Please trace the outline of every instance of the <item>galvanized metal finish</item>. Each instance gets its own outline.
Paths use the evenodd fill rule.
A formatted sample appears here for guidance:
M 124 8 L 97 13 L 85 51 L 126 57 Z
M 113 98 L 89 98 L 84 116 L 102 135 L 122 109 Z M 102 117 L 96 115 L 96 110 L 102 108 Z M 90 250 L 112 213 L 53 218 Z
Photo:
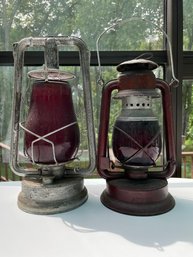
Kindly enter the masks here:
M 122 100 L 122 109 L 119 115 L 116 120 L 119 121 L 153 121 L 158 120 L 156 116 L 154 114 L 152 110 L 152 98 L 151 96 L 143 95 L 132 95 L 128 96 L 114 96 L 117 98 Z
M 28 73 L 28 77 L 33 78 L 39 80 L 53 80 L 64 81 L 68 81 L 75 78 L 76 77 L 72 74 L 68 72 L 56 70 L 57 69 L 49 69 L 49 71 L 45 69 L 40 69 L 38 70 L 33 70 L 29 72 Z
M 18 200 L 18 205 L 20 209 L 28 213 L 38 214 L 45 215 L 52 214 L 69 211 L 81 205 L 86 201 L 88 197 L 87 193 L 87 189 L 84 187 L 83 178 L 78 177 L 74 178 L 68 178 L 57 180 L 52 184 L 46 184 L 42 183 L 42 180 L 23 179 L 22 184 L 22 190 L 19 195 Z
M 128 97 L 127 97 L 123 99 L 122 100 L 122 108 L 127 109 L 144 109 L 142 110 L 146 109 L 150 109 L 152 105 L 151 97 L 145 96 L 134 96 L 136 95 Z
M 19 133 L 20 111 L 22 93 L 22 77 L 24 62 L 24 54 L 25 50 L 29 47 L 37 46 L 41 46 L 45 47 L 46 51 L 45 56 L 45 63 L 47 67 L 45 72 L 49 73 L 49 68 L 51 71 L 58 66 L 58 54 L 56 48 L 61 45 L 68 45 L 77 46 L 79 51 L 81 71 L 82 71 L 83 84 L 84 94 L 84 100 L 86 117 L 86 121 L 88 137 L 89 145 L 88 143 L 89 161 L 88 167 L 78 170 L 79 174 L 86 175 L 90 173 L 95 169 L 96 163 L 96 155 L 95 138 L 92 107 L 90 81 L 89 64 L 90 58 L 90 54 L 88 49 L 84 42 L 80 39 L 76 37 L 66 37 L 36 38 L 29 37 L 21 40 L 20 42 L 14 44 L 14 68 L 15 66 L 14 83 L 13 105 L 12 112 L 12 129 L 11 144 L 10 165 L 13 172 L 20 176 L 24 176 L 28 175 L 34 177 L 32 176 L 42 175 L 41 169 L 25 169 L 19 166 L 18 159 L 18 147 Z M 77 171 L 71 170 L 65 170 L 65 175 L 77 173 Z
M 26 212 L 36 214 L 52 214 L 71 210 L 83 204 L 88 198 L 87 190 L 84 186 L 83 180 L 83 176 L 92 172 L 95 168 L 96 159 L 95 138 L 93 119 L 90 76 L 89 69 L 90 54 L 85 44 L 81 39 L 74 37 L 53 37 L 49 38 L 26 38 L 14 44 L 14 65 L 15 69 L 13 102 L 12 115 L 12 128 L 10 162 L 11 169 L 18 175 L 25 177 L 22 182 L 22 189 L 18 198 L 18 204 L 19 208 Z M 24 52 L 28 47 L 41 46 L 45 47 L 45 67 L 39 70 L 33 71 L 28 74 L 30 78 L 34 78 L 37 80 L 55 80 L 60 81 L 72 79 L 74 75 L 59 71 L 58 45 L 74 45 L 78 47 L 79 51 L 81 71 L 82 73 L 84 97 L 84 109 L 86 117 L 87 135 L 88 142 L 89 164 L 85 169 L 65 168 L 66 163 L 57 163 L 55 156 L 55 145 L 51 142 L 55 164 L 49 165 L 39 164 L 35 166 L 37 168 L 24 168 L 20 166 L 18 159 L 19 130 L 22 128 L 26 130 L 20 119 L 20 114 L 22 95 L 22 78 L 24 62 Z M 38 140 L 45 139 L 46 135 L 40 137 L 37 135 Z M 57 132 L 58 130 L 65 129 L 66 126 L 52 132 L 50 134 Z M 33 133 L 31 130 L 27 133 Z M 66 125 L 71 127 L 72 124 Z M 32 163 L 34 161 L 32 156 Z
M 146 97 L 144 96 L 148 97 L 155 98 L 160 98 L 161 96 L 160 92 L 156 89 L 137 89 L 139 90 L 131 89 L 124 89 L 126 90 L 122 90 L 117 93 L 113 98 L 118 99 L 120 99 L 131 96 L 134 97 L 132 96 L 139 97 Z M 129 76 L 129 73 L 128 74 Z M 121 77 L 121 74 L 120 75 Z

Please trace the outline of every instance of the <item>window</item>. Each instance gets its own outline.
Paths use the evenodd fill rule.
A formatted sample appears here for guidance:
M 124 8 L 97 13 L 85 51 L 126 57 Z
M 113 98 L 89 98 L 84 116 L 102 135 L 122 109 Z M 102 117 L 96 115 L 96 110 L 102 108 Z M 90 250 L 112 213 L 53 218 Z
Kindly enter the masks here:
M 82 38 L 87 44 L 90 50 L 96 50 L 95 42 L 97 38 L 102 31 L 119 19 L 126 20 L 132 17 L 140 17 L 148 19 L 151 17 L 151 20 L 156 23 L 158 27 L 163 27 L 163 2 L 158 0 L 153 1 L 145 0 L 133 0 L 129 1 L 125 0 L 118 1 L 118 0 L 113 1 L 109 0 L 105 1 L 97 0 L 85 0 L 79 1 L 75 0 L 61 1 L 63 0 L 21 1 L 5 0 L 7 1 L 0 1 L 0 25 L 1 27 L 0 50 L 12 50 L 12 43 L 26 37 L 32 36 L 35 37 L 44 36 L 75 35 Z M 125 27 L 120 32 L 114 31 L 104 43 L 104 49 L 107 50 L 117 49 L 122 50 L 133 50 L 149 48 L 155 40 L 156 49 L 163 49 L 161 37 L 157 32 L 155 28 L 143 22 L 133 22 Z
M 183 0 L 183 48 L 184 50 L 189 51 L 193 50 L 193 33 L 192 28 L 193 24 L 192 17 L 193 10 L 192 1 L 190 0 Z
M 84 40 L 91 51 L 91 70 L 92 84 L 94 95 L 95 118 L 97 125 L 98 119 L 98 107 L 100 103 L 100 91 L 96 84 L 98 78 L 98 74 L 96 50 L 96 41 L 99 35 L 107 28 L 119 20 L 125 21 L 130 20 L 118 28 L 110 30 L 100 39 L 100 55 L 101 59 L 102 71 L 105 81 L 115 78 L 116 74 L 115 66 L 125 60 L 134 58 L 147 52 L 153 54 L 153 60 L 162 66 L 162 76 L 169 81 L 170 75 L 166 47 L 167 49 L 166 39 L 161 30 L 165 30 L 171 39 L 175 71 L 176 76 L 181 82 L 183 78 L 191 80 L 193 76 L 192 46 L 191 23 L 191 0 L 178 1 L 172 0 L 156 1 L 144 0 L 133 0 L 129 1 L 125 0 L 84 0 L 80 1 L 72 0 L 65 1 L 61 0 L 25 1 L 2 0 L 0 3 L 0 93 L 0 142 L 8 144 L 9 137 L 7 137 L 9 130 L 10 122 L 11 99 L 13 68 L 12 43 L 26 37 L 72 35 L 80 37 Z M 183 104 L 182 99 L 182 87 L 173 90 L 175 128 L 176 140 L 177 170 L 176 175 L 181 177 L 181 142 L 183 126 L 182 125 Z M 38 48 L 37 51 L 28 51 L 25 56 L 25 66 L 38 66 L 43 64 L 43 54 Z M 74 52 L 64 50 L 61 54 L 61 65 L 68 68 L 75 67 L 79 65 L 77 54 Z M 0 162 L 5 161 L 1 152 L 1 157 Z M 183 26 L 183 10 L 184 12 L 184 29 Z M 136 19 L 136 17 L 140 17 L 145 20 Z
M 182 89 L 182 176 L 187 177 L 193 177 L 193 159 L 192 155 L 193 151 L 193 124 L 192 120 L 193 115 L 192 111 L 193 103 L 193 90 L 192 85 L 193 87 L 192 78 L 193 80 L 192 63 L 193 37 L 192 30 L 192 21 L 191 17 L 192 13 L 192 6 L 191 1 L 187 0 L 183 0 L 183 38 L 184 60 L 184 69 Z

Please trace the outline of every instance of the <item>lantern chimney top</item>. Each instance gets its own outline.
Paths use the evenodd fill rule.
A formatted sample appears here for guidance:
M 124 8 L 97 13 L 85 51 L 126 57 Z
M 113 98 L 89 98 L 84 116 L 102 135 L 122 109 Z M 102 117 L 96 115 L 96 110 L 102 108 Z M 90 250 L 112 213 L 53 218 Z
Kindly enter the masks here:
M 123 62 L 117 66 L 117 71 L 121 72 L 125 72 L 135 70 L 153 70 L 157 68 L 158 66 L 159 65 L 154 62 L 146 59 L 132 59 L 134 60 L 130 60 Z

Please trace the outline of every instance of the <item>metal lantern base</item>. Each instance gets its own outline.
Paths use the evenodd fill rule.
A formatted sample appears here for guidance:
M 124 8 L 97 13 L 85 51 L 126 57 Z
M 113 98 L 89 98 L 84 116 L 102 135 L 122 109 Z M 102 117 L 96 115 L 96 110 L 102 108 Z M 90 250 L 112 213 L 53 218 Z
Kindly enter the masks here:
M 45 215 L 50 214 L 54 214 L 68 211 L 78 207 L 86 201 L 88 197 L 87 190 L 84 186 L 83 178 L 79 177 L 74 178 L 65 178 L 58 180 L 51 184 L 43 184 L 41 181 L 25 179 L 22 182 L 22 190 L 18 197 L 18 207 L 22 210 L 28 213 L 38 214 Z
M 172 209 L 175 205 L 175 200 L 168 191 L 168 184 L 166 179 L 142 179 L 138 180 L 123 178 L 108 180 L 107 182 L 107 186 L 106 190 L 102 193 L 101 198 L 102 203 L 107 207 L 115 211 L 126 214 L 140 216 L 148 216 L 161 214 L 167 212 Z

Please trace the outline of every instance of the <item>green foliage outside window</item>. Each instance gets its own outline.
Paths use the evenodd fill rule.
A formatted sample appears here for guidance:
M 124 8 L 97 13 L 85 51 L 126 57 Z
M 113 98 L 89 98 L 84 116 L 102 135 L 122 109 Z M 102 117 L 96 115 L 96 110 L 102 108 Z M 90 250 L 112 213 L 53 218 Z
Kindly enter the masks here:
M 32 1 L 28 0 L 0 0 L 0 51 L 12 51 L 12 43 L 18 41 L 24 37 L 55 36 L 77 36 L 82 38 L 86 43 L 89 49 L 95 51 L 96 49 L 96 41 L 101 32 L 119 19 L 126 20 L 133 17 L 139 17 L 144 18 L 153 22 L 159 27 L 163 29 L 164 19 L 164 1 L 156 0 L 75 0 L 44 0 L 40 1 L 36 0 Z M 100 44 L 100 50 L 104 51 L 123 50 L 133 51 L 136 50 L 160 50 L 164 49 L 164 38 L 161 32 L 150 23 L 140 20 L 135 22 L 128 22 L 119 29 L 105 34 Z M 6 67 L 0 66 L 0 141 L 5 142 L 10 125 L 12 85 L 13 83 L 13 67 Z M 184 149 L 193 151 L 193 118 L 191 112 L 193 100 L 192 97 L 192 81 L 185 81 L 183 87 L 183 121 L 182 119 L 183 134 L 185 138 Z M 192 0 L 183 0 L 184 6 L 184 50 L 193 50 L 193 21 L 192 17 L 193 9 Z M 98 128 L 98 122 L 100 105 L 101 89 L 97 84 L 98 74 L 97 67 L 91 67 L 91 76 L 96 133 Z M 82 88 L 81 81 L 77 67 L 62 67 L 76 74 L 77 78 L 74 83 L 74 96 L 75 101 L 79 101 Z M 117 77 L 117 73 L 115 67 L 102 67 L 103 77 L 106 82 Z M 116 116 L 116 109 L 118 105 L 115 105 L 115 110 L 112 115 Z

